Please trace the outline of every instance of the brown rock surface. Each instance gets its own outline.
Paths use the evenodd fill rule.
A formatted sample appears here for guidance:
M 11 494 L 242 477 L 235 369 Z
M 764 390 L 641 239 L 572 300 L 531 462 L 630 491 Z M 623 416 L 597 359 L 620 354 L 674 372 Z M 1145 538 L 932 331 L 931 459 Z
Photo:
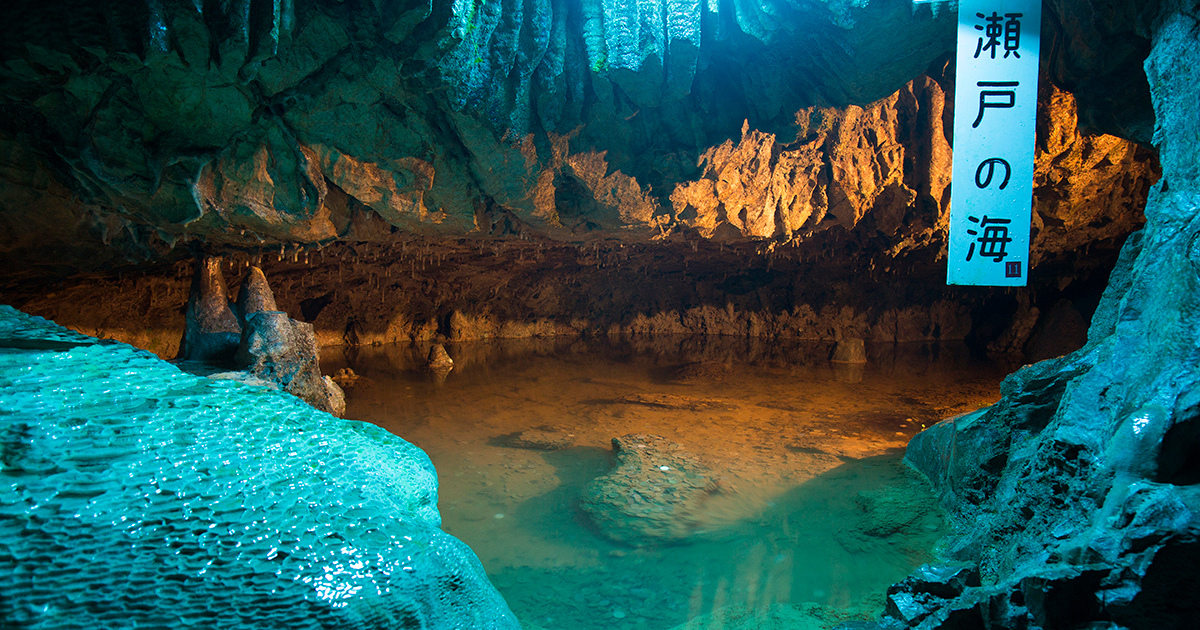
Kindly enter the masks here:
M 616 454 L 616 466 L 611 472 L 594 480 L 584 491 L 582 507 L 603 533 L 614 540 L 634 546 L 641 546 L 682 541 L 692 535 L 705 520 L 701 511 L 704 500 L 718 488 L 711 472 L 692 455 L 683 450 L 681 446 L 658 436 L 631 434 L 611 440 Z
M 178 359 L 204 361 L 219 361 L 231 359 L 237 349 L 241 336 L 241 327 L 228 302 L 228 292 L 221 269 L 221 258 L 206 256 L 197 260 L 187 307 L 186 321 Z
M 795 142 L 743 126 L 742 138 L 709 149 L 700 156 L 701 178 L 678 184 L 671 195 L 673 215 L 679 224 L 696 230 L 703 238 L 740 237 L 794 239 L 837 225 L 877 240 L 889 256 L 944 243 L 948 223 L 951 150 L 946 97 L 953 78 L 920 77 L 887 98 L 863 107 L 810 108 L 797 112 Z M 1152 153 L 1130 141 L 1107 135 L 1083 135 L 1078 131 L 1076 99 L 1049 84 L 1043 88 L 1036 159 L 1033 261 L 1074 254 L 1089 243 L 1114 239 L 1137 228 L 1143 220 L 1137 212 L 1157 175 Z
M 278 311 L 273 294 L 261 269 L 256 266 L 251 266 L 247 272 L 240 287 L 236 304 L 236 309 L 239 321 L 244 325 L 246 320 L 251 314 L 263 311 Z
M 344 394 L 338 385 L 329 378 L 321 375 L 318 363 L 318 351 L 312 325 L 290 319 L 286 313 L 275 311 L 259 311 L 247 315 L 241 343 L 237 350 L 235 361 L 253 376 L 279 384 L 283 390 L 295 395 L 316 408 L 335 415 L 341 415 L 345 410 Z

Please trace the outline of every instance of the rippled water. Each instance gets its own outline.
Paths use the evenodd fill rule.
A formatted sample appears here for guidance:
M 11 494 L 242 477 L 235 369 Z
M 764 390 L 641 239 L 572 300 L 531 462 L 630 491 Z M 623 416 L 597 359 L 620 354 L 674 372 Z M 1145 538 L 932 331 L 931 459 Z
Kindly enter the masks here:
M 447 346 L 456 367 L 443 379 L 421 369 L 427 347 L 385 347 L 344 351 L 321 359 L 329 371 L 348 366 L 362 377 L 348 392 L 348 417 L 376 423 L 425 449 L 438 469 L 444 529 L 468 543 L 478 554 L 493 581 L 525 625 L 549 629 L 630 628 L 664 630 L 694 620 L 690 628 L 767 628 L 792 614 L 819 615 L 827 622 L 880 612 L 884 589 L 926 560 L 943 530 L 941 515 L 923 482 L 900 462 L 904 444 L 926 424 L 994 402 L 1006 367 L 971 361 L 961 345 L 868 347 L 871 362 L 864 367 L 830 364 L 828 344 L 753 343 L 746 340 L 653 337 L 649 339 L 485 342 Z M 702 508 L 694 535 L 681 542 L 633 547 L 604 538 L 577 505 L 586 485 L 613 467 L 612 438 L 633 433 L 665 436 L 708 465 L 720 479 L 719 490 Z M 516 448 L 514 435 L 533 430 L 565 449 Z

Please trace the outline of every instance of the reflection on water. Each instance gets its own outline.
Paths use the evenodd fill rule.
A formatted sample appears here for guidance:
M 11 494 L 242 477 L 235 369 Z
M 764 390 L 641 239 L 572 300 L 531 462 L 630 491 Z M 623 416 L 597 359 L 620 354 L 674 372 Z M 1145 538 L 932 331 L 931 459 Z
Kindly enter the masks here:
M 550 629 L 629 628 L 664 630 L 715 611 L 742 610 L 750 622 L 737 623 L 712 616 L 694 628 L 748 628 L 782 604 L 813 602 L 837 609 L 833 616 L 878 613 L 886 587 L 926 560 L 942 528 L 941 516 L 923 484 L 899 462 L 903 446 L 923 425 L 994 402 L 1005 367 L 973 362 L 961 346 L 912 345 L 869 347 L 867 366 L 830 364 L 827 343 L 764 343 L 730 338 L 657 337 L 619 340 L 527 340 L 449 345 L 456 369 L 440 380 L 421 369 L 429 347 L 403 346 L 353 349 L 321 357 L 328 371 L 348 366 L 363 377 L 349 390 L 347 416 L 378 424 L 425 449 L 438 469 L 444 529 L 471 545 L 516 614 L 529 626 Z M 704 504 L 691 537 L 675 544 L 622 545 L 605 538 L 577 506 L 589 482 L 613 469 L 612 438 L 633 433 L 661 435 L 707 466 L 719 480 L 719 490 Z

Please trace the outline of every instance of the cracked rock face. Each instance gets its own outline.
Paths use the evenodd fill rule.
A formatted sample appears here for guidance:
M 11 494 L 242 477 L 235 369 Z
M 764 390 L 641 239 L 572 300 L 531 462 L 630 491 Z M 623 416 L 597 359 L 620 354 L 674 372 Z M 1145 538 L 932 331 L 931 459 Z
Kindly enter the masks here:
M 93 268 L 124 260 L 158 260 L 183 241 L 243 249 L 346 240 L 396 230 L 434 237 L 461 235 L 648 240 L 682 232 L 717 238 L 788 240 L 835 226 L 870 231 L 874 249 L 891 255 L 944 243 L 948 149 L 945 130 L 947 73 L 935 60 L 952 48 L 954 14 L 897 2 L 830 0 L 800 4 L 768 1 L 730 5 L 689 1 L 578 4 L 559 0 L 409 4 L 248 2 L 214 6 L 189 3 L 57 3 L 53 8 L 24 0 L 12 3 L 3 38 L 0 168 L 5 227 L 0 258 L 12 270 Z M 1070 96 L 1042 95 L 1056 113 L 1045 127 L 1038 210 L 1040 233 L 1071 232 L 1068 241 L 1039 244 L 1055 252 L 1129 232 L 1152 173 L 1151 158 L 1128 143 L 1077 136 Z M 1093 11 L 1055 26 L 1066 42 L 1115 30 L 1128 40 L 1122 63 L 1103 68 L 1087 51 L 1052 52 L 1056 82 L 1123 73 L 1141 47 L 1111 16 Z M 1050 14 L 1074 15 L 1074 4 L 1050 9 Z M 1087 125 L 1101 117 L 1088 100 Z M 1136 23 L 1137 9 L 1121 8 Z
M 1162 153 L 1163 179 L 1151 193 L 1145 229 L 1129 239 L 1089 331 L 1087 346 L 1071 355 L 1025 367 L 1004 381 L 1001 401 L 989 409 L 938 424 L 910 442 L 908 459 L 932 478 L 962 526 L 947 548 L 947 559 L 977 568 L 981 579 L 934 594 L 931 581 L 917 575 L 891 592 L 890 617 L 884 627 L 956 628 L 984 623 L 989 627 L 1076 627 L 1187 628 L 1199 613 L 1194 596 L 1200 508 L 1197 413 L 1200 408 L 1200 381 L 1195 368 L 1198 302 L 1196 236 L 1200 231 L 1200 176 L 1193 143 L 1179 140 L 1196 137 L 1200 127 L 1194 101 L 1198 74 L 1200 17 L 1195 3 L 1168 3 L 1153 25 L 1153 49 L 1146 64 L 1156 112 L 1156 140 Z

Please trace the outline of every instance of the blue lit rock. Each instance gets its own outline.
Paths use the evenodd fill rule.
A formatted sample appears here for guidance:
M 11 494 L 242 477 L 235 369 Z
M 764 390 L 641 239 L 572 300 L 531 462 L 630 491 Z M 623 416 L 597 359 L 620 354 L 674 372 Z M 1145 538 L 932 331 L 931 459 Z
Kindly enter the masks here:
M 1200 133 L 1194 98 L 1200 81 L 1200 26 L 1193 2 L 1166 2 L 1153 22 L 1153 47 L 1145 65 L 1156 113 L 1155 140 L 1161 152 L 1163 179 L 1151 192 L 1146 211 L 1147 226 L 1128 240 L 1088 334 L 1088 345 L 1073 354 L 1027 366 L 1004 380 L 1001 400 L 986 410 L 938 424 L 911 441 L 907 459 L 933 479 L 959 528 L 946 546 L 946 559 L 979 568 L 980 584 L 938 597 L 914 598 L 914 593 L 927 592 L 928 580 L 916 576 L 889 592 L 891 619 L 880 627 L 939 629 L 971 627 L 1014 628 L 1188 628 L 1200 614 L 1195 568 L 1200 556 L 1200 376 L 1197 366 L 1200 304 L 1200 177 L 1194 140 Z
M 316 412 L 296 398 L 264 388 L 191 376 L 141 350 L 84 336 L 4 306 L 0 308 L 0 522 L 0 617 L 5 627 L 36 628 L 194 627 L 201 628 L 328 628 L 517 629 L 518 624 L 467 546 L 439 530 L 435 470 L 421 450 L 377 427 Z

